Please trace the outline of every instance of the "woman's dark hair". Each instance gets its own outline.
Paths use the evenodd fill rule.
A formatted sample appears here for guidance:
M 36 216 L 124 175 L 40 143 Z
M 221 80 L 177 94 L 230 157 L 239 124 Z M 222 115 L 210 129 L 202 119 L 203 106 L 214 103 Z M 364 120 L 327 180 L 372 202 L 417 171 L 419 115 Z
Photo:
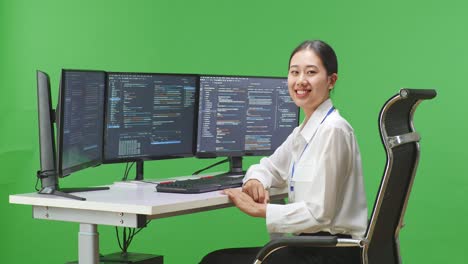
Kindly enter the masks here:
M 323 41 L 319 40 L 306 40 L 293 50 L 290 57 L 288 67 L 290 66 L 291 60 L 296 53 L 300 51 L 309 49 L 314 51 L 317 56 L 319 56 L 323 63 L 328 75 L 330 75 L 334 73 L 338 73 L 338 64 L 336 55 L 332 47 Z

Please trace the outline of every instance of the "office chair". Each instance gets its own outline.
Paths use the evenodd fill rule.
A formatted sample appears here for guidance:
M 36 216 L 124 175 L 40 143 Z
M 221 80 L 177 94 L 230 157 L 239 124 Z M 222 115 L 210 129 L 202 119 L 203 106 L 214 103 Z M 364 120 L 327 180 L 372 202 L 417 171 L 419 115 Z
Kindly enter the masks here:
M 387 159 L 385 169 L 365 236 L 361 239 L 353 239 L 339 238 L 335 236 L 300 236 L 275 239 L 266 244 L 258 253 L 255 264 L 260 264 L 273 252 L 284 247 L 360 247 L 361 257 L 361 264 L 391 264 L 402 263 L 399 251 L 399 233 L 403 225 L 403 219 L 411 189 L 414 179 L 419 159 L 420 149 L 419 145 L 420 135 L 414 130 L 413 117 L 416 108 L 422 100 L 431 99 L 436 96 L 436 90 L 401 89 L 399 93 L 389 99 L 384 105 L 379 114 L 379 126 L 381 139 L 385 149 Z

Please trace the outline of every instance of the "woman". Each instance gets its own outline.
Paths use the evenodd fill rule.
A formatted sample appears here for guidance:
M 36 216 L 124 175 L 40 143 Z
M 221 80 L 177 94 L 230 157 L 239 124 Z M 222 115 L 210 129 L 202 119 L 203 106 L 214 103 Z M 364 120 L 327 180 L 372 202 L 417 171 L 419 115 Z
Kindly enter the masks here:
M 335 51 L 323 41 L 315 40 L 302 42 L 292 53 L 289 62 L 288 87 L 291 98 L 306 114 L 303 122 L 270 157 L 264 158 L 256 165 L 251 166 L 246 175 L 242 189 L 231 189 L 223 191 L 240 210 L 252 216 L 266 218 L 266 225 L 269 233 L 292 233 L 296 235 L 312 234 L 317 235 L 337 235 L 341 237 L 363 237 L 367 224 L 367 208 L 363 183 L 360 153 L 352 128 L 334 107 L 329 96 L 338 78 L 338 66 Z M 273 253 L 264 263 L 327 263 L 328 249 L 284 248 Z M 241 249 L 226 249 L 213 252 L 204 257 L 201 263 L 252 263 L 259 248 L 243 248 Z M 285 205 L 269 204 L 268 188 L 273 187 L 280 187 L 289 186 L 289 203 Z M 339 254 L 342 262 L 333 257 L 333 263 L 351 263 L 349 259 L 353 255 L 353 259 L 359 259 L 359 248 L 341 248 Z

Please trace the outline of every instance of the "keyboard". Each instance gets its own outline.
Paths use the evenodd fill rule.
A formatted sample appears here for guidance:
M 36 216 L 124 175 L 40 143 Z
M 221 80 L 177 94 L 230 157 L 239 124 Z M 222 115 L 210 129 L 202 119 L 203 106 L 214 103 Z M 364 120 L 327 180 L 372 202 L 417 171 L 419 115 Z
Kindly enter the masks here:
M 196 179 L 190 179 L 178 180 L 171 182 L 165 182 L 159 183 L 156 187 L 157 192 L 176 193 L 186 193 L 188 194 L 201 193 L 219 190 L 230 188 L 234 188 L 242 186 L 243 175 L 225 175 L 221 176 L 211 176 L 203 177 Z

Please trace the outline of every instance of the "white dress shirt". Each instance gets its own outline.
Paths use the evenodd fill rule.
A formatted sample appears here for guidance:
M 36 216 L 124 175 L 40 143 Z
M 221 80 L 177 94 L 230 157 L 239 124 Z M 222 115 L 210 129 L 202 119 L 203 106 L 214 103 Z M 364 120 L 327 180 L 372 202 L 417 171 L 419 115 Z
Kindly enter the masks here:
M 293 132 L 279 148 L 269 157 L 262 158 L 260 163 L 250 167 L 244 179 L 244 183 L 251 179 L 257 179 L 267 188 L 288 186 L 289 192 L 289 203 L 285 205 L 273 204 L 268 204 L 266 211 L 266 223 L 269 233 L 313 233 L 324 231 L 334 234 L 348 234 L 354 237 L 363 237 L 367 226 L 367 206 L 364 188 L 360 153 L 352 128 L 349 124 L 333 107 L 331 100 L 327 98 L 314 112 L 308 121 L 295 128 Z

